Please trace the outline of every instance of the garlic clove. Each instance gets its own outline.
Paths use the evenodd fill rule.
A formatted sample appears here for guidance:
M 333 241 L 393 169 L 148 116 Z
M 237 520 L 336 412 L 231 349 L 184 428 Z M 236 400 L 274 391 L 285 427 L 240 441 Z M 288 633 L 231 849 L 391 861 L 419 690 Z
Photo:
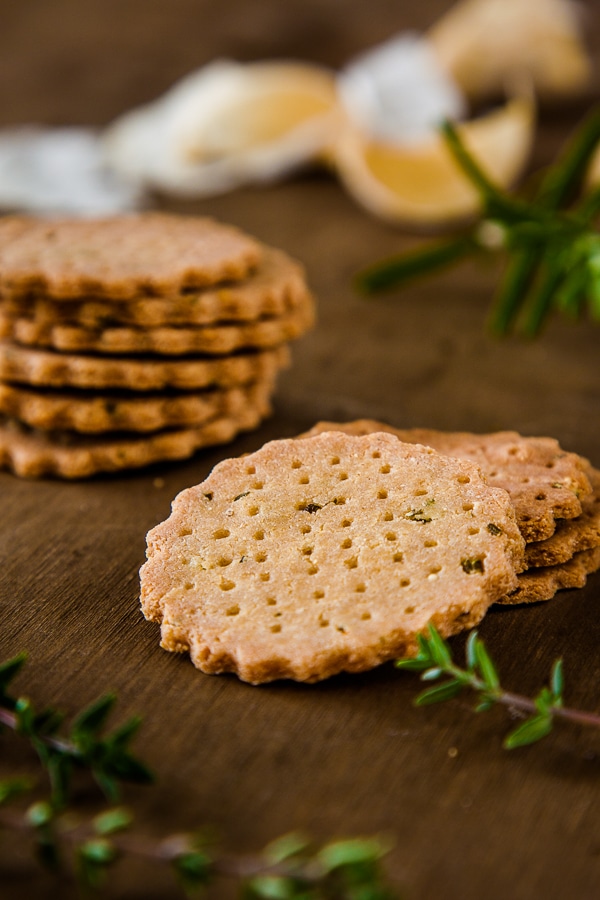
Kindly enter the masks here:
M 105 146 L 107 161 L 117 172 L 154 187 L 177 193 L 198 196 L 220 193 L 249 182 L 266 182 L 282 177 L 292 170 L 323 155 L 333 140 L 338 127 L 339 108 L 333 73 L 324 68 L 301 63 L 273 62 L 243 64 L 227 61 L 217 61 L 185 78 L 156 102 L 127 114 L 113 124 L 106 133 Z
M 426 228 L 446 226 L 476 214 L 480 208 L 479 195 L 457 164 L 439 133 L 434 133 L 420 142 L 404 143 L 375 140 L 361 132 L 348 121 L 336 144 L 332 161 L 340 179 L 350 194 L 370 212 L 388 221 Z M 524 95 L 510 100 L 502 107 L 478 118 L 459 124 L 457 128 L 468 149 L 493 181 L 503 188 L 515 181 L 527 162 L 533 138 L 535 113 L 532 98 Z
M 503 92 L 507 76 L 524 73 L 528 74 L 537 93 L 546 97 L 568 95 L 583 90 L 591 79 L 591 62 L 582 42 L 577 6 L 569 0 L 463 0 L 451 8 L 428 32 L 427 36 L 439 60 L 470 99 L 479 98 Z

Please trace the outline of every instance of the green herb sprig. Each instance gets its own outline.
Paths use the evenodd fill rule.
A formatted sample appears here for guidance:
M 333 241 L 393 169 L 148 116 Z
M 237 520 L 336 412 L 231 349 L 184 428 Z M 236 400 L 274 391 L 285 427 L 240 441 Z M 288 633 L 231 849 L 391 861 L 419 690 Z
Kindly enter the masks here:
M 501 686 L 498 673 L 484 643 L 475 630 L 470 633 L 466 645 L 466 665 L 463 669 L 454 662 L 450 646 L 441 636 L 434 625 L 430 623 L 427 635 L 418 635 L 418 652 L 416 657 L 398 660 L 395 664 L 398 669 L 421 672 L 421 679 L 429 683 L 447 675 L 447 680 L 420 693 L 414 702 L 418 707 L 452 699 L 466 689 L 473 691 L 479 696 L 474 710 L 480 712 L 488 710 L 498 703 L 526 715 L 526 719 L 522 722 L 505 737 L 503 745 L 506 749 L 512 749 L 537 742 L 551 732 L 556 719 L 563 719 L 574 723 L 600 728 L 600 715 L 564 707 L 563 695 L 564 683 L 562 659 L 557 659 L 553 664 L 548 686 L 542 688 L 536 697 L 530 698 L 504 690 Z
M 128 809 L 109 805 L 90 818 L 81 817 L 72 807 L 72 774 L 77 769 L 89 772 L 110 804 L 118 799 L 123 782 L 150 783 L 153 779 L 148 767 L 132 755 L 129 745 L 141 722 L 136 716 L 112 732 L 104 734 L 107 718 L 115 703 L 115 695 L 109 693 L 80 713 L 66 735 L 58 734 L 65 717 L 52 707 L 37 714 L 29 698 L 12 696 L 9 687 L 26 662 L 26 654 L 22 653 L 0 666 L 0 725 L 24 737 L 35 751 L 49 779 L 49 795 L 30 800 L 37 783 L 28 778 L 19 777 L 0 781 L 0 827 L 22 832 L 31 839 L 39 862 L 57 875 L 75 875 L 78 885 L 85 891 L 101 889 L 113 868 L 119 861 L 134 857 L 170 867 L 183 891 L 190 896 L 221 878 L 236 879 L 244 900 L 396 900 L 399 894 L 388 885 L 381 863 L 390 843 L 373 837 L 331 841 L 318 846 L 304 836 L 294 833 L 275 840 L 256 855 L 248 856 L 221 852 L 207 830 L 154 838 L 133 830 L 134 816 Z
M 575 319 L 588 312 L 593 320 L 600 321 L 600 234 L 594 227 L 594 221 L 600 212 L 600 188 L 596 188 L 573 205 L 572 200 L 579 192 L 591 157 L 600 143 L 600 108 L 589 115 L 554 165 L 547 169 L 533 198 L 514 196 L 496 186 L 466 149 L 455 127 L 447 122 L 442 130 L 447 146 L 464 173 L 479 193 L 483 218 L 465 232 L 447 239 L 429 242 L 415 250 L 376 264 L 359 273 L 356 279 L 357 289 L 367 294 L 401 286 L 413 279 L 441 271 L 469 256 L 502 250 L 508 257 L 505 273 L 492 304 L 488 325 L 491 332 L 499 336 L 514 332 L 525 337 L 535 337 L 554 310 Z

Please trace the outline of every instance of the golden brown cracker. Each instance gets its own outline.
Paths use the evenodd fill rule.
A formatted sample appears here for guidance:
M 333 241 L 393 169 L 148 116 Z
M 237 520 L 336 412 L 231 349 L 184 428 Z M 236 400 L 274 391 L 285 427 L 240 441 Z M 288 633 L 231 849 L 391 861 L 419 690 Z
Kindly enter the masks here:
M 363 671 L 390 659 L 416 652 L 416 636 L 432 620 L 445 636 L 476 625 L 492 602 L 517 586 L 515 567 L 522 566 L 523 543 L 508 494 L 485 484 L 477 467 L 468 461 L 443 457 L 429 448 L 401 443 L 390 433 L 360 437 L 331 433 L 312 438 L 274 441 L 246 457 L 221 461 L 203 483 L 181 493 L 174 501 L 171 516 L 148 534 L 148 560 L 141 571 L 141 601 L 145 617 L 161 622 L 162 647 L 175 651 L 188 651 L 195 665 L 206 673 L 233 672 L 252 684 L 285 677 L 312 682 L 343 671 Z
M 61 299 L 78 298 L 87 295 L 129 300 L 140 295 L 154 296 L 169 293 L 180 293 L 225 281 L 243 279 L 259 263 L 262 251 L 259 243 L 236 229 L 205 218 L 179 216 L 157 212 L 146 212 L 99 219 L 62 219 L 52 220 L 22 216 L 0 218 L 0 291 L 3 295 L 33 293 Z
M 444 432 L 427 429 L 397 429 L 379 422 L 365 419 L 347 423 L 320 422 L 305 434 L 316 434 L 333 429 L 352 434 L 363 434 L 379 430 L 395 434 L 401 441 L 422 443 L 432 447 L 442 454 L 470 459 L 480 466 L 490 484 L 508 491 L 513 502 L 522 534 L 527 542 L 546 539 L 554 533 L 557 519 L 574 518 L 582 514 L 582 501 L 593 493 L 588 476 L 589 463 L 577 454 L 564 451 L 555 439 L 544 437 L 524 437 L 516 432 L 508 431 L 486 434 L 475 434 L 464 432 Z
M 269 378 L 246 386 L 227 389 L 211 389 L 199 392 L 179 392 L 145 393 L 129 391 L 99 393 L 91 391 L 39 389 L 0 383 L 0 413 L 13 418 L 33 428 L 45 431 L 72 431 L 89 434 L 117 431 L 147 432 L 176 427 L 194 427 L 216 418 L 234 418 L 242 413 L 247 406 L 265 406 L 273 390 L 275 379 Z
M 68 353 L 134 354 L 154 354 L 176 356 L 195 354 L 223 355 L 249 349 L 268 349 L 298 338 L 314 325 L 314 302 L 307 291 L 303 301 L 296 308 L 277 317 L 264 318 L 253 322 L 216 324 L 211 326 L 162 326 L 154 328 L 143 328 L 117 325 L 94 329 L 89 329 L 76 325 L 40 321 L 35 318 L 14 318 L 5 314 L 0 307 L 0 338 L 7 338 L 25 346 L 45 347 Z
M 119 388 L 147 391 L 175 388 L 185 390 L 237 386 L 270 377 L 289 363 L 289 349 L 285 346 L 259 352 L 250 352 L 221 357 L 189 357 L 170 359 L 162 357 L 132 358 L 59 353 L 55 351 L 22 347 L 9 341 L 0 341 L 0 381 L 41 386 L 89 388 Z
M 22 477 L 31 478 L 51 476 L 69 479 L 85 478 L 98 473 L 114 472 L 138 468 L 158 462 L 188 458 L 202 448 L 229 442 L 240 432 L 253 429 L 270 413 L 269 404 L 253 406 L 247 405 L 234 417 L 217 417 L 195 428 L 164 430 L 145 435 L 117 434 L 106 436 L 85 436 L 67 432 L 43 432 L 26 429 L 14 420 L 0 421 L 0 466 Z
M 588 575 L 597 571 L 600 567 L 600 547 L 593 548 L 575 553 L 572 558 L 563 563 L 551 566 L 529 569 L 518 576 L 518 588 L 498 601 L 501 605 L 513 605 L 551 600 L 559 590 L 581 588 L 585 586 Z
M 116 303 L 108 299 L 87 297 L 58 300 L 41 295 L 9 296 L 1 297 L 1 306 L 5 316 L 13 319 L 29 317 L 47 325 L 51 324 L 74 325 L 90 330 L 123 325 L 141 328 L 156 328 L 166 326 L 202 326 L 225 322 L 250 322 L 266 317 L 281 316 L 306 303 L 307 288 L 302 266 L 283 252 L 263 245 L 261 259 L 256 269 L 241 281 L 225 283 L 195 291 L 158 297 L 139 296 Z

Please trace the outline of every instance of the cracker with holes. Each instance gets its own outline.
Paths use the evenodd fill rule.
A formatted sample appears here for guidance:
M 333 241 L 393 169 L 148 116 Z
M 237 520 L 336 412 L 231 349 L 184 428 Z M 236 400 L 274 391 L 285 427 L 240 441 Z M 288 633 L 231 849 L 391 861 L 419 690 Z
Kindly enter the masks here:
M 514 505 L 521 532 L 527 542 L 538 541 L 548 538 L 555 532 L 557 520 L 576 518 L 582 513 L 582 500 L 592 497 L 592 489 L 588 475 L 589 462 L 576 454 L 564 451 L 555 439 L 547 437 L 524 437 L 516 432 L 508 431 L 480 435 L 466 432 L 444 432 L 428 429 L 397 429 L 374 420 L 358 420 L 344 424 L 329 422 L 318 423 L 307 434 L 316 434 L 334 429 L 353 434 L 365 434 L 375 431 L 382 431 L 394 434 L 402 441 L 425 444 L 446 455 L 470 459 L 480 466 L 489 484 L 507 490 Z
M 148 534 L 148 559 L 141 571 L 141 604 L 147 618 L 161 623 L 162 647 L 172 651 L 189 651 L 193 663 L 205 673 L 235 672 L 245 682 L 262 683 L 283 677 L 312 683 L 340 672 L 358 672 L 416 651 L 416 636 L 432 620 L 445 637 L 477 624 L 491 604 L 517 587 L 517 571 L 522 567 L 524 545 L 507 492 L 488 486 L 473 463 L 441 456 L 430 448 L 402 443 L 394 435 L 378 433 L 361 437 L 329 432 L 312 438 L 273 441 L 249 456 L 221 461 L 204 482 L 183 492 L 175 499 L 170 517 Z

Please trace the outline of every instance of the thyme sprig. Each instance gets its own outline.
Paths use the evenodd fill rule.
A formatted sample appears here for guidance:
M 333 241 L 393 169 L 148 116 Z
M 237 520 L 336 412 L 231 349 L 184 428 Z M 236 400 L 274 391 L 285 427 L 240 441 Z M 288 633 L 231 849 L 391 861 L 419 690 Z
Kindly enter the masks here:
M 59 732 L 65 717 L 51 707 L 38 714 L 29 698 L 12 696 L 9 687 L 26 662 L 26 654 L 22 653 L 0 666 L 0 725 L 28 739 L 49 779 L 49 794 L 30 800 L 37 783 L 28 778 L 17 777 L 0 781 L 0 826 L 28 834 L 41 864 L 58 875 L 75 876 L 83 890 L 101 889 L 114 865 L 133 856 L 170 867 L 183 890 L 190 895 L 221 878 L 237 879 L 243 900 L 393 900 L 399 894 L 387 884 L 381 862 L 390 847 L 386 841 L 374 838 L 350 838 L 317 845 L 301 834 L 284 835 L 253 856 L 221 852 L 206 829 L 156 838 L 133 831 L 134 816 L 127 808 L 111 805 L 119 796 L 122 782 L 148 783 L 153 779 L 148 768 L 131 753 L 129 745 L 141 722 L 136 716 L 112 732 L 105 733 L 105 725 L 116 699 L 109 693 L 81 712 L 65 735 Z M 72 776 L 76 768 L 91 773 L 109 804 L 90 819 L 77 814 L 72 805 Z M 25 808 L 14 809 L 14 804 L 26 801 Z
M 481 198 L 482 218 L 465 232 L 447 239 L 428 242 L 415 250 L 378 263 L 358 274 L 356 281 L 358 289 L 367 294 L 401 286 L 410 280 L 443 270 L 468 256 L 503 250 L 507 258 L 506 269 L 492 304 L 488 325 L 494 335 L 505 335 L 512 331 L 527 337 L 535 337 L 554 310 L 573 318 L 579 318 L 587 311 L 593 320 L 600 320 L 600 234 L 594 227 L 594 221 L 600 212 L 600 188 L 596 188 L 574 203 L 593 153 L 600 143 L 600 109 L 595 109 L 584 122 L 555 163 L 546 170 L 533 197 L 516 197 L 497 187 L 467 150 L 454 126 L 448 122 L 441 128 L 449 150 Z
M 600 728 L 600 715 L 564 707 L 563 699 L 564 681 L 562 659 L 557 659 L 553 664 L 548 684 L 533 698 L 507 691 L 502 688 L 497 670 L 483 641 L 475 630 L 470 633 L 466 645 L 466 664 L 463 669 L 454 661 L 450 646 L 441 636 L 433 624 L 428 625 L 428 635 L 418 635 L 418 652 L 416 657 L 398 660 L 395 664 L 399 669 L 421 672 L 421 680 L 428 682 L 447 676 L 446 680 L 420 693 L 414 701 L 418 707 L 452 699 L 466 689 L 474 691 L 479 697 L 474 711 L 483 712 L 499 703 L 528 717 L 505 737 L 503 745 L 506 749 L 512 749 L 537 742 L 551 732 L 556 719 L 563 719 L 574 723 Z

